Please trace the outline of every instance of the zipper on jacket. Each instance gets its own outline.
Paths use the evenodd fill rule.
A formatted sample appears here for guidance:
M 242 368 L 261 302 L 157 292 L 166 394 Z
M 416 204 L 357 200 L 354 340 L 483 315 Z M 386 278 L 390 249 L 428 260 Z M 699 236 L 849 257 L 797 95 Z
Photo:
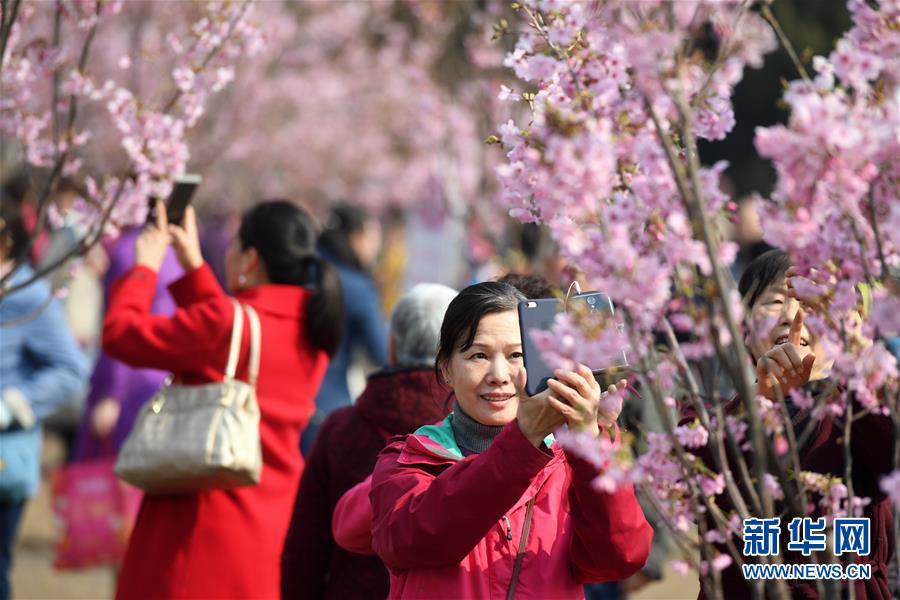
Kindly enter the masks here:
M 506 597 L 506 600 L 513 600 L 515 596 L 515 592 L 525 553 L 526 545 L 530 529 L 535 501 L 534 497 L 527 502 L 526 513 L 522 533 L 511 579 Z
M 508 516 L 504 515 L 504 519 L 506 527 L 506 532 L 507 540 L 512 541 L 513 539 L 511 528 L 511 525 Z

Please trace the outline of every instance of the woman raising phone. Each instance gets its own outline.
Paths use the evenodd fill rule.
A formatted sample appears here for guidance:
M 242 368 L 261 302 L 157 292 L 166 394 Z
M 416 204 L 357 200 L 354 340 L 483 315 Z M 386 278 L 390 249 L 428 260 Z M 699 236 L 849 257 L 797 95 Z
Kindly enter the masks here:
M 455 410 L 439 425 L 422 427 L 413 434 L 384 448 L 375 467 L 371 488 L 373 548 L 392 573 L 390 598 L 583 598 L 583 583 L 624 579 L 642 567 L 648 557 L 652 533 L 630 486 L 611 494 L 596 490 L 591 483 L 598 473 L 594 466 L 554 444 L 551 433 L 562 425 L 593 436 L 602 435 L 598 415 L 601 390 L 587 367 L 581 366 L 574 372 L 558 373 L 548 390 L 529 398 L 524 393 L 525 375 L 516 306 L 524 297 L 508 284 L 489 282 L 467 287 L 450 303 L 442 327 L 436 367 L 453 392 Z

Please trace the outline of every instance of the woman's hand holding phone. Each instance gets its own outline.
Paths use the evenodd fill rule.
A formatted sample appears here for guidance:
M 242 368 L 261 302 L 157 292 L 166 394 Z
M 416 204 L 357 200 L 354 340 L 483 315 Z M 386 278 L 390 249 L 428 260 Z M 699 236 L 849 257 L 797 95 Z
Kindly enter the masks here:
M 158 201 L 155 212 L 155 219 L 147 224 L 135 241 L 135 264 L 144 266 L 156 272 L 160 269 L 170 242 L 166 210 L 164 203 Z
M 595 436 L 600 434 L 600 423 L 605 427 L 612 426 L 622 409 L 623 401 L 622 395 L 628 383 L 624 379 L 602 391 L 588 366 L 581 364 L 572 372 L 558 370 L 554 372 L 556 379 L 548 379 L 548 386 L 553 392 L 548 401 L 565 419 L 570 431 L 577 432 L 586 432 Z
M 195 212 L 192 206 L 186 206 L 182 225 L 169 224 L 168 229 L 176 255 L 183 269 L 188 273 L 200 267 L 203 263 Z
M 562 415 L 554 407 L 549 404 L 549 398 L 552 392 L 549 388 L 533 396 L 528 396 L 525 388 L 526 376 L 523 368 L 517 377 L 516 384 L 519 399 L 516 419 L 520 429 L 525 436 L 535 447 L 539 446 L 545 437 L 560 427 L 565 421 Z
M 586 432 L 597 437 L 600 432 L 598 421 L 601 390 L 590 369 L 583 364 L 579 364 L 573 372 L 558 370 L 554 371 L 555 379 L 548 379 L 548 387 L 552 392 L 548 399 L 548 403 L 564 417 L 570 431 L 575 432 Z

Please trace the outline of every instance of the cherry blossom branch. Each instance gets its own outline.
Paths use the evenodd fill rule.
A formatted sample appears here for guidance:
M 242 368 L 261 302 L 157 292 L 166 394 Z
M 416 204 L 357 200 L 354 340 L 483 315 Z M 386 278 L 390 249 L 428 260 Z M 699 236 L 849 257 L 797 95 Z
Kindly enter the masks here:
M 704 202 L 702 187 L 699 180 L 700 165 L 692 125 L 691 112 L 683 96 L 679 92 L 675 99 L 682 118 L 685 149 L 688 160 L 688 170 L 693 194 L 684 197 L 685 202 L 693 205 L 693 212 L 697 217 L 695 224 L 706 247 L 716 285 L 716 295 L 721 303 L 721 308 L 732 340 L 741 340 L 742 336 L 730 302 L 727 297 L 729 291 L 733 290 L 719 261 L 718 245 L 712 233 Z M 734 349 L 737 356 L 739 377 L 734 381 L 750 417 L 749 425 L 754 451 L 758 457 L 765 457 L 765 440 L 755 401 L 755 395 L 747 366 L 751 363 L 746 347 L 739 343 L 734 343 Z M 762 460 L 756 460 L 754 464 L 761 502 L 766 513 L 771 514 L 773 507 L 773 500 L 764 480 L 765 468 Z
M 799 58 L 790 40 L 785 33 L 772 12 L 768 3 L 762 3 L 761 12 L 764 19 L 769 23 L 779 40 L 791 59 L 801 77 L 808 85 L 813 85 L 809 75 Z
M 61 266 L 73 257 L 82 255 L 95 246 L 100 240 L 125 186 L 124 181 L 119 180 L 116 193 L 105 208 L 100 221 L 95 227 L 93 231 L 87 234 L 67 252 L 48 264 L 34 271 L 31 277 L 24 281 L 15 285 L 3 288 L 0 280 L 0 298 L 24 288 Z
M 540 12 L 532 12 L 525 4 L 516 4 L 530 17 L 530 26 L 538 32 L 559 60 L 563 61 L 566 65 L 576 91 L 580 93 L 581 87 L 578 75 L 569 61 L 568 53 L 551 40 L 543 23 L 543 17 Z
M 711 67 L 703 84 L 700 89 L 694 96 L 691 104 L 696 107 L 702 104 L 705 100 L 714 78 L 715 73 L 718 71 L 728 54 L 728 45 L 726 42 L 718 51 L 715 61 Z M 746 12 L 750 4 L 750 0 L 743 0 L 733 23 L 732 27 L 736 29 L 739 22 Z
M 104 207 L 100 223 L 94 230 L 84 235 L 81 240 L 51 264 L 42 266 L 28 281 L 12 286 L 4 287 L 12 273 L 8 273 L 0 278 L 0 298 L 22 288 L 64 264 L 73 257 L 84 254 L 97 243 L 102 236 L 125 186 L 123 175 L 111 203 Z M 64 150 L 59 151 L 59 144 L 56 145 L 57 157 L 38 199 L 38 215 L 37 222 L 28 239 L 26 254 L 30 253 L 39 234 L 44 231 L 50 195 L 70 154 L 72 146 L 72 128 L 78 114 L 78 104 L 76 94 L 69 95 L 68 117 L 65 129 L 68 141 Z M 224 47 L 234 34 L 237 24 L 247 12 L 250 3 L 242 3 L 240 10 L 230 19 L 227 32 L 195 69 L 203 70 Z M 84 75 L 91 47 L 97 31 L 103 0 L 99 0 L 95 6 L 95 17 L 82 47 L 77 69 L 79 74 Z M 175 105 L 182 93 L 179 88 L 166 106 L 166 112 L 170 111 Z M 134 173 L 137 166 L 133 158 L 123 172 Z M 59 79 L 55 76 L 53 92 L 55 100 L 58 94 Z M 146 148 L 147 140 L 143 140 L 143 147 Z
M 855 517 L 854 502 L 854 488 L 852 476 L 853 459 L 851 445 L 851 436 L 852 430 L 854 401 L 852 395 L 847 402 L 843 441 L 844 473 L 844 484 L 847 489 L 847 515 L 850 517 Z M 855 585 L 848 585 L 848 596 L 849 600 L 856 600 Z M 853 558 L 846 553 L 845 559 L 848 564 L 854 564 Z
M 753 479 L 743 452 L 730 429 L 724 425 L 727 419 L 721 402 L 714 402 L 717 418 L 717 427 L 721 435 L 724 431 L 725 438 L 738 465 L 738 470 L 747 490 L 753 505 L 754 514 L 762 514 L 764 509 L 760 496 L 756 488 L 752 483 Z M 729 371 L 733 382 L 735 380 L 733 366 L 718 337 L 715 333 L 711 332 L 711 338 L 715 347 L 717 356 Z
M 871 213 L 871 221 L 881 268 L 881 279 L 889 277 L 890 273 L 885 256 L 881 237 L 879 223 L 874 196 L 874 186 L 870 186 L 869 192 L 867 195 L 869 209 Z
M 778 405 L 784 424 L 785 435 L 788 443 L 789 455 L 795 475 L 794 483 L 796 484 L 797 492 L 805 494 L 806 490 L 798 476 L 801 470 L 801 466 L 799 457 L 800 451 L 793 425 L 784 396 L 778 393 Z M 792 509 L 799 516 L 806 516 L 802 506 L 797 501 L 792 505 Z M 796 494 L 789 494 L 786 485 L 782 483 L 785 498 L 796 498 Z M 786 484 L 789 480 L 785 477 L 784 480 Z
M 3 0 L 0 4 L 0 10 L 2 10 L 2 22 L 0 22 L 0 69 L 2 69 L 5 58 L 5 53 L 12 28 L 18 18 L 20 5 L 20 0 L 12 0 L 12 7 L 9 6 L 9 0 Z
M 640 360 L 641 368 L 637 373 L 642 387 L 653 402 L 660 417 L 663 425 L 663 429 L 674 450 L 683 474 L 685 482 L 693 499 L 699 499 L 708 513 L 714 520 L 717 528 L 728 530 L 728 524 L 722 513 L 721 509 L 704 494 L 702 489 L 697 488 L 695 475 L 699 474 L 687 456 L 675 433 L 675 425 L 658 391 L 645 375 L 648 371 L 647 359 L 642 356 Z M 697 525 L 700 530 L 701 554 L 705 554 L 707 563 L 710 567 L 708 573 L 712 573 L 713 579 L 713 589 L 717 598 L 722 597 L 721 577 L 718 571 L 712 567 L 712 558 L 709 554 L 709 543 L 705 538 L 707 524 L 704 518 L 699 518 Z M 736 548 L 730 535 L 724 536 L 726 545 L 733 560 L 738 564 L 743 564 L 743 556 Z M 638 342 L 634 334 L 633 321 L 630 315 L 626 310 L 625 316 L 632 346 L 638 348 Z
M 700 398 L 699 388 L 681 347 L 668 320 L 662 319 L 669 344 L 672 348 L 681 369 L 684 373 L 689 386 L 692 405 L 696 410 L 702 426 L 708 431 L 713 431 L 707 410 Z M 711 454 L 717 471 L 723 475 L 730 500 L 737 510 L 740 517 L 744 519 L 750 516 L 746 503 L 738 489 L 728 462 L 728 459 L 724 444 L 724 435 L 715 435 L 714 444 Z M 724 430 L 724 423 L 716 422 L 717 434 Z
M 222 50 L 233 34 L 237 23 L 241 21 L 245 15 L 250 5 L 249 1 L 241 3 L 241 9 L 229 22 L 228 30 L 216 46 L 211 49 L 197 67 L 191 67 L 194 72 L 202 71 L 217 54 Z M 181 88 L 177 88 L 173 95 L 165 105 L 161 112 L 168 113 L 172 110 L 184 92 Z
M 30 254 L 39 235 L 43 233 L 51 193 L 60 175 L 71 150 L 71 131 L 78 113 L 76 96 L 73 92 L 69 97 L 68 115 L 66 127 L 66 134 L 69 139 L 65 149 L 60 153 L 58 143 L 56 147 L 57 156 L 43 187 L 37 198 L 38 211 L 36 221 L 33 229 L 30 233 L 22 255 L 26 256 Z M 98 26 L 103 0 L 97 0 L 95 8 L 95 18 L 89 30 L 81 49 L 77 68 L 79 75 L 84 73 Z M 0 298 L 20 287 L 6 288 L 2 287 L 13 274 L 14 270 L 0 277 Z M 55 72 L 54 78 L 52 96 L 55 105 L 51 107 L 54 114 L 58 111 L 54 101 L 58 98 L 59 82 Z M 41 268 L 41 275 L 46 274 L 49 270 Z M 63 258 L 75 256 L 70 251 Z M 57 18 L 61 15 L 58 11 Z
M 673 538 L 681 551 L 683 557 L 690 562 L 692 567 L 695 571 L 700 572 L 700 567 L 699 562 L 694 559 L 695 550 L 699 550 L 699 543 L 695 542 L 687 535 L 679 531 L 675 523 L 673 522 L 649 485 L 642 483 L 638 485 L 642 491 L 644 497 L 648 500 L 663 522 L 668 530 L 673 534 Z

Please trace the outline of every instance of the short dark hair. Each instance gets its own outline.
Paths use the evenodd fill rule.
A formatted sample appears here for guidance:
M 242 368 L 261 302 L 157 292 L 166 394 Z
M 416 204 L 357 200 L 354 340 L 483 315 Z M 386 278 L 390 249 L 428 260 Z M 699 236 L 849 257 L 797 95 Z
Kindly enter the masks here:
M 789 254 L 778 248 L 767 251 L 756 258 L 747 266 L 741 277 L 738 288 L 747 309 L 752 308 L 761 295 L 768 286 L 782 278 L 786 272 L 792 265 Z
M 17 264 L 24 259 L 28 251 L 29 235 L 21 215 L 21 204 L 10 197 L 5 188 L 0 191 L 0 242 L 3 246 L 3 257 L 12 260 Z
M 529 275 L 512 272 L 498 279 L 497 282 L 509 284 L 518 290 L 528 299 L 552 298 L 556 296 L 553 286 L 543 277 L 536 275 Z
M 516 310 L 519 302 L 526 299 L 524 295 L 514 287 L 506 283 L 496 282 L 483 282 L 466 287 L 451 301 L 445 314 L 441 328 L 438 352 L 435 361 L 435 371 L 440 379 L 440 366 L 448 363 L 455 350 L 465 351 L 472 346 L 480 321 L 485 315 Z

